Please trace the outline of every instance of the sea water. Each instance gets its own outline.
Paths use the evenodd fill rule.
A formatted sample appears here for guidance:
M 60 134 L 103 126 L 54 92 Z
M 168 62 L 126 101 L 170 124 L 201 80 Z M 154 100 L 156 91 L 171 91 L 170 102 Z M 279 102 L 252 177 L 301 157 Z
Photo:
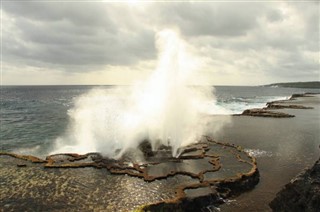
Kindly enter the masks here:
M 67 131 L 70 124 L 70 112 L 75 106 L 76 100 L 82 95 L 87 93 L 91 90 L 96 88 L 104 90 L 117 89 L 119 86 L 1 86 L 0 99 L 0 147 L 1 151 L 9 151 L 40 156 L 44 156 L 50 153 L 55 144 L 56 140 L 60 137 Z M 212 99 L 213 105 L 217 105 L 226 110 L 217 110 L 215 114 L 239 114 L 244 110 L 250 108 L 259 108 L 265 106 L 266 102 L 277 100 L 288 99 L 293 93 L 320 92 L 319 89 L 281 88 L 254 86 L 215 86 L 213 90 L 216 99 Z M 130 86 L 120 86 L 123 90 L 127 89 L 130 90 Z M 106 125 L 107 132 L 108 125 Z

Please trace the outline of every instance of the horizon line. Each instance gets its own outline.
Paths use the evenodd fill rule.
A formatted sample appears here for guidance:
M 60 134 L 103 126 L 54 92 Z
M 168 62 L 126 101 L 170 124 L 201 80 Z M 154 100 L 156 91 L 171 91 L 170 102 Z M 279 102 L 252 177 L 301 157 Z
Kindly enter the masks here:
M 0 84 L 0 87 L 5 86 L 132 86 L 135 84 Z M 186 86 L 245 86 L 249 87 L 260 86 L 264 86 L 280 84 L 293 83 L 320 83 L 320 81 L 297 81 L 293 82 L 275 82 L 266 84 L 252 85 L 236 84 L 238 85 L 218 84 L 205 85 L 195 84 L 190 84 Z

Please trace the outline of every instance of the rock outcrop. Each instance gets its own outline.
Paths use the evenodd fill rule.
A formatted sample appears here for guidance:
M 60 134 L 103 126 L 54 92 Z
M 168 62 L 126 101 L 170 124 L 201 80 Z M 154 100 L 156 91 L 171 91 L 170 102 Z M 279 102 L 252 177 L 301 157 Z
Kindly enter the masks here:
M 270 109 L 313 109 L 313 107 L 309 107 L 301 105 L 286 105 L 282 104 L 284 105 L 273 103 L 267 103 L 267 108 Z
M 294 117 L 294 115 L 288 114 L 287 113 L 271 111 L 264 108 L 260 109 L 256 108 L 257 109 L 248 109 L 244 111 L 241 115 L 250 116 L 266 117 L 279 118 L 285 118 Z
M 134 149 L 125 153 L 122 157 L 115 159 L 105 157 L 98 153 L 88 153 L 84 155 L 70 153 L 50 155 L 43 159 L 32 156 L 0 152 L 0 208 L 6 211 L 46 211 L 51 210 L 62 211 L 135 211 L 203 211 L 209 206 L 215 206 L 223 203 L 223 199 L 239 194 L 254 187 L 259 181 L 259 172 L 257 166 L 256 159 L 241 148 L 232 144 L 218 142 L 207 136 L 203 136 L 198 143 L 181 148 L 179 157 L 173 157 L 171 147 L 161 146 L 154 152 L 149 142 L 145 141 L 138 147 L 139 151 Z
M 256 108 L 244 110 L 242 114 L 235 114 L 238 115 L 249 116 L 264 117 L 281 118 L 285 118 L 296 117 L 293 115 L 282 112 L 275 111 L 275 110 L 280 109 L 313 109 L 313 107 L 310 107 L 301 105 L 291 104 L 287 104 L 291 101 L 301 97 L 312 97 L 312 93 L 307 93 L 303 94 L 294 94 L 287 100 L 280 100 L 276 101 L 268 102 L 264 108 Z
M 275 199 L 270 203 L 270 207 L 275 211 L 297 211 L 320 212 L 320 158 L 312 168 L 308 169 L 303 173 L 299 175 L 289 183 L 277 194 Z

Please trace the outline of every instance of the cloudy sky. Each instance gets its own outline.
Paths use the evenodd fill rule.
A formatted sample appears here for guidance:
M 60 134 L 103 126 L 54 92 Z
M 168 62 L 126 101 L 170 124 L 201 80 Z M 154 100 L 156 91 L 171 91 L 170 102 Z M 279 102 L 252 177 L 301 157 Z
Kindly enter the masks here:
M 158 55 L 155 43 L 157 32 L 166 29 L 175 30 L 192 49 L 192 54 L 201 59 L 202 63 L 194 80 L 193 84 L 234 85 L 258 85 L 276 82 L 320 80 L 319 61 L 319 1 L 285 2 L 280 1 L 266 2 L 173 2 L 147 2 L 131 1 L 119 3 L 106 2 L 56 1 L 27 1 L 2 1 L 1 10 L 1 35 L 2 59 L 1 84 L 35 85 L 58 84 L 129 84 L 146 77 L 156 68 Z

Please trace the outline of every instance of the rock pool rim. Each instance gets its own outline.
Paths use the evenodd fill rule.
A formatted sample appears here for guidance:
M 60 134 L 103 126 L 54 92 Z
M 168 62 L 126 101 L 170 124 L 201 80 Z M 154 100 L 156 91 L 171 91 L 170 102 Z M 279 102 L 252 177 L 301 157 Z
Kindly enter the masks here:
M 194 210 L 197 205 L 209 204 L 221 204 L 221 198 L 227 198 L 234 195 L 237 195 L 246 190 L 252 189 L 259 181 L 259 171 L 258 171 L 256 159 L 243 150 L 242 147 L 231 144 L 214 141 L 210 136 L 202 136 L 206 140 L 195 144 L 197 145 L 190 148 L 194 150 L 201 150 L 200 153 L 190 156 L 183 156 L 184 153 L 188 153 L 191 149 L 187 147 L 182 153 L 180 157 L 174 160 L 193 159 L 202 159 L 207 158 L 212 166 L 212 169 L 203 171 L 197 174 L 184 171 L 175 171 L 165 175 L 151 176 L 147 173 L 145 168 L 138 164 L 133 164 L 129 166 L 123 165 L 123 161 L 121 162 L 111 159 L 107 159 L 97 156 L 97 153 L 90 153 L 82 155 L 71 153 L 51 155 L 46 157 L 46 159 L 42 159 L 29 155 L 21 155 L 13 153 L 0 152 L 0 156 L 3 155 L 9 156 L 34 163 L 42 163 L 44 168 L 53 168 L 57 169 L 62 168 L 82 168 L 91 167 L 100 169 L 105 168 L 112 174 L 116 174 L 121 175 L 125 174 L 134 177 L 142 178 L 144 181 L 149 182 L 156 180 L 165 179 L 172 176 L 179 175 L 184 175 L 192 178 L 196 178 L 200 181 L 196 183 L 187 183 L 180 186 L 175 189 L 176 196 L 173 198 L 141 206 L 138 210 L 143 211 L 164 209 L 182 211 Z M 233 154 L 240 163 L 247 163 L 252 167 L 248 172 L 242 173 L 238 173 L 234 176 L 225 178 L 209 179 L 204 179 L 204 174 L 208 172 L 214 172 L 219 170 L 224 165 L 220 163 L 219 155 L 212 154 L 208 154 L 208 145 L 217 145 L 231 148 L 230 152 Z M 201 188 L 209 188 L 213 191 L 210 194 L 191 198 L 187 196 L 185 191 L 191 189 L 198 189 Z M 69 157 L 67 163 L 60 163 L 53 158 L 60 155 Z M 91 162 L 78 162 L 88 158 L 91 157 L 93 161 Z M 244 154 L 250 160 L 248 161 L 241 157 L 240 153 Z M 24 166 L 17 166 L 23 169 Z
M 298 94 L 292 94 L 290 98 L 285 100 L 280 100 L 269 102 L 266 103 L 266 107 L 260 108 L 253 108 L 244 110 L 241 114 L 233 114 L 233 116 L 249 116 L 256 117 L 277 118 L 292 118 L 296 116 L 291 114 L 277 111 L 274 110 L 283 109 L 314 109 L 313 107 L 309 107 L 301 105 L 291 104 L 287 105 L 282 103 L 289 103 L 293 100 L 296 100 L 297 98 L 306 97 L 314 97 L 314 95 L 319 95 L 320 93 L 314 93 L 306 92 L 308 93 Z

